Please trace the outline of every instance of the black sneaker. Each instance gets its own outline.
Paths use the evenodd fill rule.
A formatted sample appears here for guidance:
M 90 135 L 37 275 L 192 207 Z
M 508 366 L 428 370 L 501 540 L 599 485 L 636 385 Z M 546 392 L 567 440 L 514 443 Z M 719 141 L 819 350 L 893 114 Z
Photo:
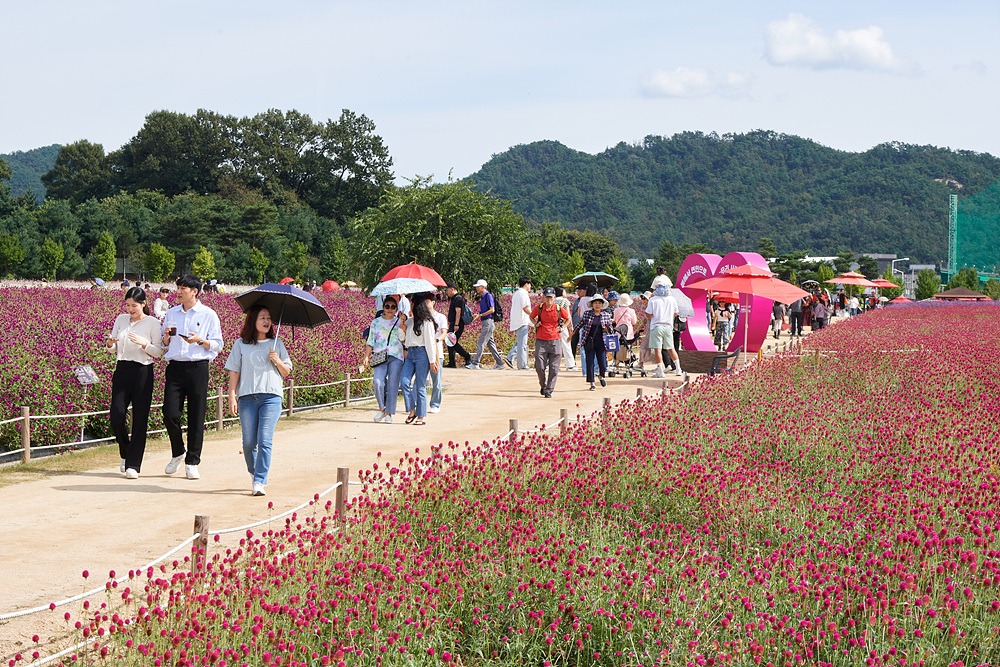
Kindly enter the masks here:
M 541 388 L 540 390 L 540 394 L 543 396 L 547 395 L 546 394 L 546 392 L 545 388 Z
M 504 360 L 505 365 L 509 368 L 513 369 L 514 368 L 513 363 L 511 360 L 505 357 Z
M 601 377 L 599 380 L 602 387 L 606 387 L 607 385 L 605 378 Z
M 552 392 L 544 391 L 542 395 L 546 398 L 551 398 L 552 394 L 550 393 Z

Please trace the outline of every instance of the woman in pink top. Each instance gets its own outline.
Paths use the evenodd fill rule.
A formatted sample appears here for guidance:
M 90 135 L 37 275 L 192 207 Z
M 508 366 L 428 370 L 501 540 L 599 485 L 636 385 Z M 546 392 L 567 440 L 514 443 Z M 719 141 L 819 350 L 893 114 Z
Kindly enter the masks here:
M 623 293 L 619 295 L 618 304 L 613 313 L 613 325 L 616 330 L 623 325 L 626 327 L 625 338 L 631 340 L 635 334 L 635 327 L 638 322 L 638 317 L 636 311 L 632 308 L 633 300 L 630 294 Z

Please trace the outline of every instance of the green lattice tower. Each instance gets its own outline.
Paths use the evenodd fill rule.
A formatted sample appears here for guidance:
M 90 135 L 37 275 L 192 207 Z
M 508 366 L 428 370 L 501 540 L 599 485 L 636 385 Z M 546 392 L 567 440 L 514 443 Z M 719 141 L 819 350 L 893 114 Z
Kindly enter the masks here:
M 977 269 L 981 278 L 996 276 L 1000 265 L 1000 181 L 996 181 L 974 195 L 958 201 L 958 197 L 954 195 L 950 196 L 948 272 L 952 275 L 963 267 L 973 267 Z

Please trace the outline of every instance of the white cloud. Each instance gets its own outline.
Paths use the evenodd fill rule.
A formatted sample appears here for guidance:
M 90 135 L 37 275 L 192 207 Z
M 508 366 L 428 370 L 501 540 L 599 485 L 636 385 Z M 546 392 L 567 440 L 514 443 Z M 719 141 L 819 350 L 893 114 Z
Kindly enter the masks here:
M 873 26 L 852 30 L 840 30 L 831 35 L 826 34 L 820 26 L 807 17 L 793 12 L 786 20 L 770 22 L 766 28 L 765 50 L 766 58 L 772 65 L 789 65 L 816 68 L 840 68 L 900 72 L 910 67 L 906 62 L 895 55 L 892 47 L 885 38 L 881 27 Z
M 741 73 L 733 72 L 718 74 L 706 69 L 679 67 L 671 71 L 659 70 L 652 73 L 642 82 L 642 91 L 644 95 L 652 97 L 692 98 L 714 95 L 732 96 L 744 91 L 749 84 L 749 77 Z

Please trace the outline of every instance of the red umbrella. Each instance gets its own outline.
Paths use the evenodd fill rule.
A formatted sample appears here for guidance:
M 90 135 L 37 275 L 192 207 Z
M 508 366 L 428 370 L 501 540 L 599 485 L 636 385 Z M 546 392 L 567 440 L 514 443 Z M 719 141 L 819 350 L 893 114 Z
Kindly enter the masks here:
M 340 285 L 336 281 L 328 280 L 323 282 L 321 286 L 322 291 L 327 292 L 334 292 L 340 290 Z
M 847 285 L 855 285 L 865 287 L 879 287 L 875 283 L 869 280 L 859 273 L 855 272 L 847 272 L 827 281 L 829 283 Z M 897 287 L 894 283 L 892 287 Z
M 721 275 L 704 279 L 687 285 L 688 288 L 737 292 L 742 295 L 758 296 L 788 304 L 808 296 L 807 292 L 791 284 L 774 277 L 774 273 L 766 269 L 751 264 L 747 264 L 723 271 Z M 740 315 L 744 325 L 744 340 L 747 340 L 747 331 L 750 317 L 746 315 Z M 744 362 L 745 364 L 747 351 L 744 346 Z M 743 301 L 748 305 L 748 300 Z
M 739 304 L 739 295 L 732 292 L 716 292 L 711 298 L 716 301 L 722 303 L 735 304 Z
M 689 288 L 725 291 L 758 296 L 789 304 L 808 295 L 807 292 L 791 284 L 776 278 L 771 271 L 752 265 L 748 264 L 725 271 L 719 276 L 704 279 L 687 285 Z
M 446 281 L 434 269 L 418 264 L 414 263 L 406 264 L 395 267 L 386 273 L 382 278 L 380 282 L 384 282 L 398 278 L 412 278 L 425 280 L 436 286 L 443 287 L 446 285 Z
M 294 282 L 294 279 L 290 277 L 286 277 L 282 279 L 281 279 L 278 284 L 285 285 L 289 284 Z
M 875 286 L 879 288 L 900 289 L 900 286 L 886 279 L 880 277 L 873 280 L 872 282 Z
M 911 303 L 912 301 L 906 297 L 900 296 L 890 300 L 890 303 L 894 303 L 898 304 L 905 303 Z

